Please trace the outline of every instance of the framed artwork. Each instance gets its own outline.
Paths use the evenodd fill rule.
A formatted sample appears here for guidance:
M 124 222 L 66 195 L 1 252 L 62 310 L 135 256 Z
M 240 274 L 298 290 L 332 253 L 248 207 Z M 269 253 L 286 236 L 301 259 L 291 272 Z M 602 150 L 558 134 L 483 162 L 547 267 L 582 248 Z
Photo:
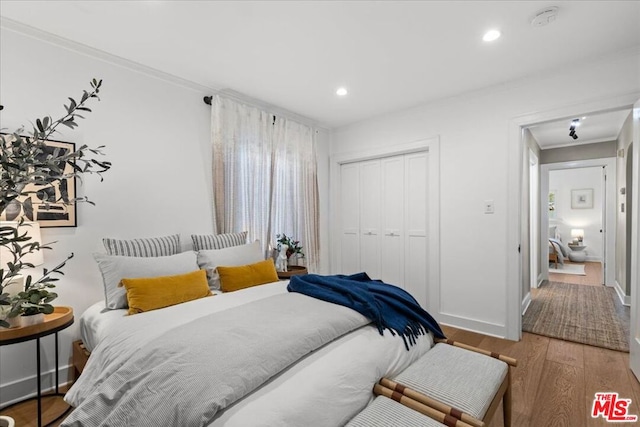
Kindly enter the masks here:
M 27 220 L 39 222 L 40 227 L 77 227 L 76 202 L 76 185 L 75 176 L 52 183 L 42 185 L 30 184 L 24 188 L 30 194 L 22 196 L 10 203 L 0 217 L 4 221 L 13 221 L 23 217 Z M 75 144 L 73 143 L 50 140 L 45 140 L 46 146 L 42 156 L 50 155 L 56 152 L 64 154 L 75 151 Z M 64 174 L 73 172 L 73 166 L 67 163 L 57 165 L 63 169 Z
M 593 208 L 593 189 L 577 189 L 575 190 L 571 190 L 571 209 L 588 209 Z
M 555 218 L 556 216 L 556 195 L 557 191 L 555 190 L 551 190 L 549 191 L 548 200 L 548 210 L 549 218 Z

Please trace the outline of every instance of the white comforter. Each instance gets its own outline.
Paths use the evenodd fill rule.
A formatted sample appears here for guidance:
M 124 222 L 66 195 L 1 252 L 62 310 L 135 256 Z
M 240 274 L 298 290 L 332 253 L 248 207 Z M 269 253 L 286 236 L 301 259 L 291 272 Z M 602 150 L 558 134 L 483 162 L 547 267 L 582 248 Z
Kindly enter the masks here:
M 337 426 L 345 423 L 367 404 L 370 399 L 372 386 L 380 377 L 397 374 L 428 350 L 432 344 L 431 337 L 422 337 L 410 351 L 406 351 L 401 339 L 390 335 L 380 336 L 374 327 L 364 326 L 342 337 L 307 356 L 240 401 L 219 414 L 210 425 L 241 426 Z M 75 406 L 81 405 L 85 397 L 92 393 L 94 384 L 100 383 L 140 349 L 146 346 L 172 326 L 189 322 L 206 313 L 219 312 L 273 295 L 286 292 L 286 282 L 280 282 L 204 299 L 147 313 L 125 317 L 113 322 L 115 326 L 96 347 L 80 379 L 67 394 L 66 401 Z

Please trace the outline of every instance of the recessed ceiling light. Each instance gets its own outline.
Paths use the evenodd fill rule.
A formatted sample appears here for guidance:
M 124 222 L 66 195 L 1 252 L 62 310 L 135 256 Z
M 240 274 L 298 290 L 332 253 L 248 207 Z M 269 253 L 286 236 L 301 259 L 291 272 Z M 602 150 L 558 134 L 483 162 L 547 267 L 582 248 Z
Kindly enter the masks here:
M 483 41 L 488 42 L 493 41 L 499 38 L 501 35 L 500 31 L 494 29 L 486 32 L 483 37 Z
M 347 89 L 343 87 L 341 87 L 336 90 L 336 94 L 339 96 L 346 96 L 348 93 Z

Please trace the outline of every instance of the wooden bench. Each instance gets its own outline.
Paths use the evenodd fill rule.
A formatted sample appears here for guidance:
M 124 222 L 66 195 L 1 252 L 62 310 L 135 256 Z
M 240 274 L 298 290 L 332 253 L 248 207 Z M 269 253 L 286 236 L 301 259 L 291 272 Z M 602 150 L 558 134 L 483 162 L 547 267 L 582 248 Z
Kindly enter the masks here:
M 483 427 L 492 419 L 501 402 L 503 404 L 504 426 L 511 427 L 511 419 L 510 366 L 517 366 L 517 360 L 508 357 L 449 340 L 439 340 L 437 344 L 423 356 L 394 378 L 383 378 L 374 387 L 374 392 L 378 397 L 349 423 L 349 427 L 403 426 L 420 425 L 443 425 L 461 427 Z M 398 405 L 410 408 L 410 412 Z

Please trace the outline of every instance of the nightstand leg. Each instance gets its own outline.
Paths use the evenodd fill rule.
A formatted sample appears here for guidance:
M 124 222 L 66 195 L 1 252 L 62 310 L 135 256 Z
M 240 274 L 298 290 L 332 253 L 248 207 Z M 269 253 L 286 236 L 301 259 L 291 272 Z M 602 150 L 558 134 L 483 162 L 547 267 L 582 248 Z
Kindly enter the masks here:
M 55 387 L 55 391 L 56 395 L 59 394 L 59 364 L 58 343 L 58 334 L 56 331 L 55 336 Z
M 40 337 L 36 338 L 37 348 L 37 401 L 38 423 L 38 427 L 42 427 L 42 418 L 41 395 L 41 366 L 40 343 Z

